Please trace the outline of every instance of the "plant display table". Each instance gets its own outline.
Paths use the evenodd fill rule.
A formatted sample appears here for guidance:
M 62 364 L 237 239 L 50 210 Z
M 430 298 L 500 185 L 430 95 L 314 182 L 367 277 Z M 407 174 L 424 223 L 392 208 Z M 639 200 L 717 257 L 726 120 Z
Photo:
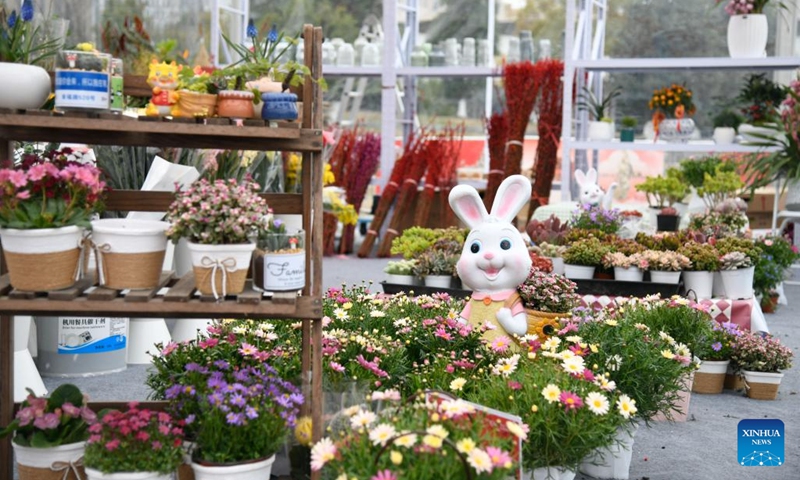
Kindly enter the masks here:
M 722 298 L 700 300 L 700 303 L 708 307 L 711 318 L 721 323 L 730 321 L 744 329 L 748 329 L 752 331 L 769 332 L 767 323 L 758 301 L 754 299 L 744 300 L 733 300 Z M 594 309 L 608 308 L 615 309 L 618 300 L 625 300 L 629 297 L 600 295 L 582 295 L 582 306 Z
M 140 145 L 170 147 L 292 151 L 302 153 L 302 194 L 263 194 L 264 198 L 277 214 L 302 214 L 306 239 L 306 285 L 301 294 L 278 294 L 266 296 L 248 286 L 243 293 L 217 300 L 196 294 L 193 273 L 178 278 L 171 272 L 163 272 L 159 288 L 124 294 L 120 291 L 97 287 L 93 275 L 87 275 L 72 288 L 48 292 L 19 292 L 10 287 L 7 274 L 0 276 L 0 378 L 6 379 L 0 385 L 0 425 L 10 424 L 14 414 L 13 377 L 14 349 L 13 315 L 33 315 L 50 316 L 69 315 L 122 317 L 229 318 L 274 318 L 303 320 L 303 371 L 311 374 L 303 377 L 312 399 L 306 405 L 312 415 L 314 440 L 321 438 L 322 384 L 321 372 L 322 300 L 322 146 L 321 57 L 322 29 L 305 25 L 305 62 L 312 72 L 303 86 L 304 108 L 302 124 L 271 127 L 260 121 L 245 121 L 241 126 L 224 119 L 210 119 L 204 122 L 169 121 L 165 119 L 132 119 L 117 115 L 72 113 L 59 115 L 44 111 L 0 111 L 0 164 L 7 166 L 13 157 L 12 140 L 119 145 Z M 174 198 L 174 193 L 118 190 L 109 193 L 106 204 L 108 210 L 165 212 Z M 12 480 L 13 463 L 10 440 L 0 441 L 0 480 Z M 124 402 L 93 404 L 94 409 L 123 406 Z

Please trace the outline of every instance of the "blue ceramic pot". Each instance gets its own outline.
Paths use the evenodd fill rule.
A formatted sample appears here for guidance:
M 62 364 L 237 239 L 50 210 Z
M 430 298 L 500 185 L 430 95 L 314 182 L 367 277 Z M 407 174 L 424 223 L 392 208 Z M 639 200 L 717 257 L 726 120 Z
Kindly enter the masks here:
M 264 120 L 297 120 L 298 116 L 297 105 L 297 95 L 290 93 L 268 93 L 262 95 L 263 105 L 261 115 Z

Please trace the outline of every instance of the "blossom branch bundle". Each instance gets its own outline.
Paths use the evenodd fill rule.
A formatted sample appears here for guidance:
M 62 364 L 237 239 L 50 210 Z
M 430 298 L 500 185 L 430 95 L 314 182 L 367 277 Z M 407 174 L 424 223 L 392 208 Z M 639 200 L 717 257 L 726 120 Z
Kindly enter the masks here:
M 541 87 L 541 76 L 532 62 L 521 62 L 506 65 L 503 70 L 504 86 L 508 114 L 509 132 L 506 146 L 505 177 L 520 173 L 523 148 L 524 135 Z

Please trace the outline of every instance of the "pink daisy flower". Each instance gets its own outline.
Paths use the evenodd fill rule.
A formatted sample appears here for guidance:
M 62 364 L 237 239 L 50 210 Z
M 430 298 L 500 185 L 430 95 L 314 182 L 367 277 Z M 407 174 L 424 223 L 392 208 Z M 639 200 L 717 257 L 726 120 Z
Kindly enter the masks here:
M 575 410 L 584 405 L 580 397 L 574 393 L 569 391 L 562 391 L 559 397 L 559 401 L 565 406 L 565 410 Z

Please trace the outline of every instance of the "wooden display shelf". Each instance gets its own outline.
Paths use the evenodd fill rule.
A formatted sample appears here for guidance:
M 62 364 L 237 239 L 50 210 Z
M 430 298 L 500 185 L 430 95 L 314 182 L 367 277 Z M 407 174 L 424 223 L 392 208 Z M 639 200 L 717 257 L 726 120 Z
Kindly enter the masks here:
M 211 295 L 202 295 L 196 291 L 194 273 L 189 273 L 177 279 L 172 272 L 163 272 L 158 287 L 148 290 L 115 290 L 97 286 L 94 270 L 89 272 L 71 288 L 42 292 L 20 291 L 12 288 L 7 274 L 0 276 L 0 306 L 4 313 L 16 315 L 36 315 L 56 311 L 61 315 L 75 314 L 83 316 L 142 317 L 152 317 L 167 311 L 175 318 L 195 318 L 199 317 L 226 318 L 322 318 L 321 300 L 286 292 L 266 293 L 254 290 L 248 279 L 244 292 L 236 295 L 229 295 L 218 300 Z
M 281 123 L 279 127 L 238 125 L 231 124 L 229 119 L 207 119 L 206 123 L 186 123 L 158 117 L 142 117 L 138 119 L 115 114 L 92 114 L 81 112 L 66 114 L 59 114 L 40 110 L 26 111 L 0 110 L 0 138 L 34 141 L 72 143 L 79 138 L 90 144 L 115 145 L 144 145 L 158 147 L 181 147 L 250 150 L 272 150 L 302 152 L 322 152 L 322 132 L 317 129 L 300 128 L 295 124 Z M 222 120 L 224 124 L 210 124 L 217 120 Z
M 166 212 L 175 197 L 173 192 L 128 190 L 115 190 L 108 192 L 105 202 L 106 210 L 127 212 L 136 211 Z M 264 193 L 260 195 L 274 211 L 283 214 L 303 214 L 303 194 Z

